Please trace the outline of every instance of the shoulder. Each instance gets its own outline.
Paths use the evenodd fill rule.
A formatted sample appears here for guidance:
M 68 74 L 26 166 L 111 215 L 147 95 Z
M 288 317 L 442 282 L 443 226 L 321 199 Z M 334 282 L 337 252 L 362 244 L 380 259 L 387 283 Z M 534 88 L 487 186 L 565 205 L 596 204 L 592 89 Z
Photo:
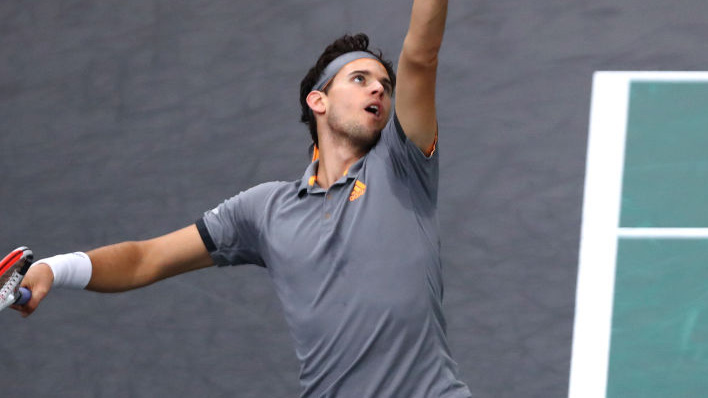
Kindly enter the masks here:
M 252 214 L 260 209 L 276 195 L 280 192 L 289 191 L 294 184 L 292 182 L 274 181 L 257 184 L 226 199 L 215 208 L 206 213 L 207 217 L 211 214 L 217 215 L 226 213 L 231 214 L 248 213 Z
M 296 185 L 292 182 L 282 181 L 270 181 L 256 185 L 241 193 L 241 194 L 245 194 L 262 197 L 271 195 L 275 193 L 282 192 L 286 192 Z
M 258 184 L 240 193 L 234 197 L 238 199 L 242 206 L 247 206 L 251 210 L 261 209 L 273 204 L 275 202 L 279 202 L 286 198 L 293 196 L 297 191 L 297 183 L 284 181 L 271 181 Z
M 437 139 L 434 144 L 427 152 L 422 150 L 410 139 L 400 121 L 397 112 L 394 112 L 389 121 L 381 133 L 381 137 L 379 144 L 385 147 L 394 154 L 418 161 L 427 162 L 437 157 Z

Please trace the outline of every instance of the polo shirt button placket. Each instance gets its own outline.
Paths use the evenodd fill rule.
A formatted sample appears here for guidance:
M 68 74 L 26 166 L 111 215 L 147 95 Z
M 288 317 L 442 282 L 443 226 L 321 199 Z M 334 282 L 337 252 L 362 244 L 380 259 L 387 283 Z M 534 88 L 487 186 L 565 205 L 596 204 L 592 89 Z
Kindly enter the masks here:
M 331 200 L 333 196 L 331 191 L 332 187 L 326 192 L 325 192 L 323 204 L 323 211 L 324 215 L 323 216 L 325 221 L 330 220 L 332 213 L 332 202 Z
M 326 224 L 329 228 L 334 228 L 335 215 L 337 204 L 337 199 L 345 187 L 341 182 L 336 183 L 327 190 L 324 195 L 323 206 L 323 219 Z

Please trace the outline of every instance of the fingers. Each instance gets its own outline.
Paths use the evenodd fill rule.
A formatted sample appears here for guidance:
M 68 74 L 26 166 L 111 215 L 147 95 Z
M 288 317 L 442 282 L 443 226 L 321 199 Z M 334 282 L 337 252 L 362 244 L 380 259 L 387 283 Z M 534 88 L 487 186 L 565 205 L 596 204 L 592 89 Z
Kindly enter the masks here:
M 36 310 L 40 303 L 48 293 L 48 291 L 35 288 L 34 290 L 28 285 L 24 287 L 26 287 L 32 291 L 32 297 L 28 302 L 23 305 L 14 305 L 10 307 L 20 312 L 23 317 L 26 317 L 30 315 Z
M 13 305 L 12 308 L 20 312 L 23 317 L 26 317 L 32 314 L 37 308 L 42 300 L 46 297 L 50 290 L 53 282 L 54 276 L 48 265 L 42 263 L 38 264 L 34 264 L 27 272 L 21 284 L 21 286 L 30 290 L 32 294 L 31 298 L 25 305 Z

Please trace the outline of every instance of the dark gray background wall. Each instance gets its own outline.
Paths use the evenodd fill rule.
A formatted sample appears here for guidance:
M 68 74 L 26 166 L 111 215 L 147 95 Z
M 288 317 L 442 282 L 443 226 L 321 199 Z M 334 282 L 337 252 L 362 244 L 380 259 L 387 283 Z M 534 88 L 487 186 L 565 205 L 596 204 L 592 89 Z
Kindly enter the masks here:
M 307 163 L 307 132 L 298 122 L 298 83 L 326 44 L 343 33 L 364 31 L 392 58 L 396 59 L 410 14 L 410 0 L 302 1 L 134 1 L 4 0 L 0 7 L 0 251 L 28 244 L 39 257 L 121 241 L 148 238 L 185 226 L 226 198 L 261 181 L 298 179 Z M 591 79 L 593 70 L 701 70 L 708 64 L 708 3 L 702 0 L 567 1 L 450 0 L 448 24 L 439 73 L 439 106 L 441 165 L 440 206 L 450 343 L 464 379 L 480 397 L 563 397 L 567 395 Z M 129 293 L 109 295 L 56 289 L 33 316 L 25 320 L 9 310 L 0 314 L 0 384 L 4 395 L 68 397 L 221 397 L 296 397 L 298 368 L 279 305 L 264 270 L 249 266 L 198 271 Z

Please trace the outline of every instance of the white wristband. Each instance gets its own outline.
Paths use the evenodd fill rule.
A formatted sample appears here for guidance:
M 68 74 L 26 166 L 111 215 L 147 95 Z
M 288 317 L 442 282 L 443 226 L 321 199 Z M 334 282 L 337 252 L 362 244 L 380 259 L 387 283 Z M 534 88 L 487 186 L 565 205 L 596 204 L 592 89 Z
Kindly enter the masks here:
M 54 275 L 53 287 L 61 287 L 77 289 L 82 289 L 86 287 L 90 280 L 92 272 L 92 264 L 88 254 L 81 252 L 75 252 L 73 253 L 58 255 L 36 261 L 34 264 L 43 263 L 48 264 Z

